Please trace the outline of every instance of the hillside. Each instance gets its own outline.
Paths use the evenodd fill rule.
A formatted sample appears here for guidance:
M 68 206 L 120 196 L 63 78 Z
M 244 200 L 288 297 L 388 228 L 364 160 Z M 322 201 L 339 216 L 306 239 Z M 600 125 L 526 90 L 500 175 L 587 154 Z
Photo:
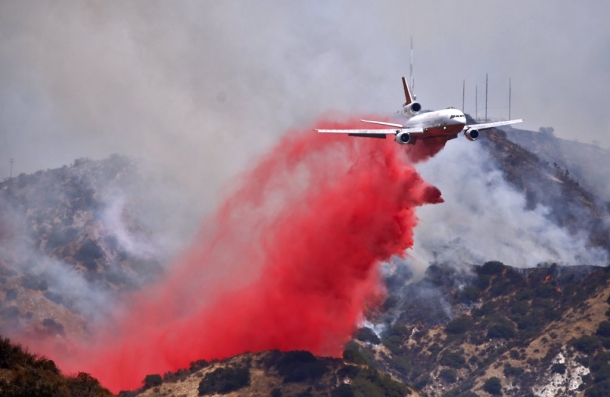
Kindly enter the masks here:
M 302 351 L 286 352 L 271 351 L 253 354 L 247 353 L 227 360 L 210 362 L 200 361 L 192 363 L 190 368 L 162 375 L 154 374 L 145 377 L 141 390 L 120 392 L 119 397 L 146 396 L 202 396 L 219 394 L 230 396 L 269 396 L 273 397 L 290 396 L 321 396 L 344 397 L 351 396 L 365 397 L 386 396 L 390 397 L 409 396 L 416 397 L 421 396 L 412 388 L 402 384 L 385 374 L 358 362 L 327 358 L 317 358 L 310 353 Z
M 506 138 L 515 132 L 511 129 L 506 132 L 499 130 L 494 130 L 487 134 L 482 135 L 481 143 L 489 152 L 503 172 L 506 180 L 518 191 L 522 192 L 526 196 L 528 208 L 532 209 L 539 204 L 551 209 L 549 216 L 558 226 L 565 228 L 574 234 L 581 232 L 587 233 L 591 244 L 610 251 L 610 230 L 606 221 L 610 209 L 597 197 L 570 174 L 568 170 L 550 162 L 539 155 L 548 151 L 540 150 L 538 155 Z
M 584 389 L 588 396 L 595 396 L 596 390 L 606 390 L 610 385 L 598 372 L 609 368 L 607 363 L 600 366 L 598 362 L 608 355 L 607 333 L 610 296 L 610 271 L 606 268 L 543 266 L 533 269 L 514 269 L 497 262 L 489 262 L 473 269 L 473 275 L 465 278 L 450 267 L 434 266 L 429 268 L 424 279 L 403 288 L 400 296 L 392 295 L 390 299 L 403 305 L 397 309 L 402 315 L 382 333 L 380 340 L 367 330 L 361 330 L 353 343 L 346 348 L 359 352 L 371 365 L 388 371 L 400 379 L 410 383 L 431 396 L 459 396 L 472 391 L 481 397 L 489 394 L 483 391 L 484 382 L 491 377 L 498 377 L 505 396 L 574 396 Z M 429 299 L 420 311 L 434 312 L 433 307 L 450 306 L 452 320 L 422 317 L 412 310 L 416 302 L 401 299 L 424 289 L 436 291 L 437 299 Z
M 137 197 L 126 198 L 128 191 L 142 179 L 134 162 L 127 158 L 115 155 L 103 161 L 77 160 L 72 164 L 58 169 L 42 171 L 29 175 L 22 174 L 0 184 L 0 332 L 5 335 L 27 332 L 38 338 L 48 337 L 71 338 L 86 335 L 96 319 L 105 312 L 116 293 L 134 288 L 160 274 L 163 257 L 139 251 L 134 239 L 142 245 L 150 240 L 148 232 L 139 219 Z
M 30 354 L 27 350 L 19 345 L 12 344 L 8 339 L 1 338 L 0 343 L 0 395 L 7 397 L 32 396 L 41 397 L 108 397 L 112 395 L 109 391 L 102 387 L 96 379 L 88 374 L 83 372 L 70 376 L 62 375 L 52 360 Z
M 610 151 L 595 144 L 590 144 L 562 139 L 555 136 L 552 128 L 543 128 L 538 132 L 516 129 L 512 129 L 507 136 L 508 139 L 536 155 L 541 159 L 551 164 L 555 164 L 566 172 L 606 203 L 610 201 L 610 186 L 607 182 L 607 171 L 603 164 L 607 164 L 610 160 Z
M 174 373 L 149 374 L 140 390 L 122 392 L 122 396 L 193 396 L 225 391 L 228 395 L 327 396 L 413 395 L 455 397 L 490 396 L 497 392 L 507 396 L 610 396 L 610 321 L 610 273 L 607 268 L 590 266 L 559 266 L 553 263 L 540 263 L 536 268 L 522 269 L 506 266 L 490 257 L 482 264 L 431 262 L 422 277 L 402 261 L 383 277 L 388 290 L 385 302 L 366 313 L 367 327 L 360 328 L 345 348 L 343 359 L 317 358 L 306 352 L 275 352 L 249 353 L 221 361 L 195 362 L 188 368 Z M 136 290 L 142 285 L 162 276 L 168 257 L 155 237 L 159 232 L 146 222 L 145 201 L 134 192 L 147 192 L 142 183 L 144 177 L 133 160 L 116 155 L 100 161 L 82 159 L 62 168 L 18 176 L 0 184 L 0 335 L 24 335 L 41 340 L 63 341 L 91 336 L 124 292 Z M 513 189 L 525 197 L 526 211 L 543 206 L 546 218 L 572 235 L 582 235 L 589 246 L 610 252 L 609 210 L 603 199 L 573 172 L 560 145 L 547 136 L 537 137 L 540 146 L 514 143 L 505 132 L 495 130 L 482 136 L 479 142 Z M 69 394 L 71 382 L 96 383 L 85 374 L 65 379 L 49 360 L 34 357 L 24 359 L 33 369 L 23 365 L 3 367 L 0 378 L 14 386 L 40 379 Z M 0 361 L 14 350 L 23 358 L 27 353 L 8 347 L 0 356 Z M 433 248 L 451 251 L 452 245 Z M 555 154 L 565 160 L 550 161 Z

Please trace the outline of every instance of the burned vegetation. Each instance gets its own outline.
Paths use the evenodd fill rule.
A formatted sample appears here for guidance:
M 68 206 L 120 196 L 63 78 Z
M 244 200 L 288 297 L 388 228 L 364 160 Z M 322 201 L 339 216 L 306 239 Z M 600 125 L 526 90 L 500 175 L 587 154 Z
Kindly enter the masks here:
M 572 384 L 573 390 L 566 386 L 564 395 L 570 396 L 579 390 L 585 390 L 585 396 L 607 395 L 598 393 L 601 389 L 605 394 L 610 381 L 604 374 L 608 369 L 607 350 L 610 346 L 610 323 L 607 318 L 610 313 L 610 272 L 608 268 L 584 267 L 561 267 L 554 264 L 540 266 L 533 269 L 515 269 L 498 262 L 488 262 L 481 266 L 474 266 L 472 276 L 458 273 L 454 268 L 439 266 L 429 267 L 425 279 L 413 284 L 413 289 L 436 288 L 438 296 L 437 304 L 450 307 L 449 314 L 452 318 L 441 323 L 430 321 L 426 324 L 417 317 L 400 316 L 388 324 L 381 334 L 381 345 L 375 345 L 367 336 L 369 331 L 360 330 L 346 348 L 345 356 L 390 373 L 401 381 L 411 384 L 429 394 L 448 397 L 503 394 L 509 396 L 535 395 L 547 379 L 557 376 Z

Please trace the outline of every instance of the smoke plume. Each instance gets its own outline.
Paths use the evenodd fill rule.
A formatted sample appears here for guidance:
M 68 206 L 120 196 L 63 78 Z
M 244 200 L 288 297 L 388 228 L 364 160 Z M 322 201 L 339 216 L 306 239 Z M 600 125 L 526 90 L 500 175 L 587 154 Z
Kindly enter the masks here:
M 457 265 L 481 264 L 490 260 L 498 260 L 508 265 L 522 268 L 535 266 L 541 263 L 555 263 L 563 265 L 592 265 L 605 266 L 608 262 L 607 253 L 602 249 L 589 246 L 584 230 L 575 235 L 553 222 L 549 207 L 539 204 L 529 210 L 525 195 L 515 190 L 504 178 L 494 161 L 481 145 L 471 143 L 463 139 L 457 139 L 437 156 L 417 168 L 427 180 L 431 181 L 443 191 L 447 204 L 433 209 L 423 208 L 417 213 L 421 219 L 414 248 L 415 258 L 410 258 L 411 264 L 421 273 L 432 263 L 441 263 Z
M 204 226 L 189 251 L 176 261 L 167 278 L 140 291 L 130 299 L 131 305 L 117 315 L 116 323 L 104 330 L 95 346 L 74 348 L 71 356 L 48 352 L 64 370 L 90 372 L 113 390 L 136 387 L 146 374 L 178 369 L 197 359 L 223 358 L 248 351 L 305 349 L 320 355 L 338 356 L 359 321 L 365 308 L 378 302 L 383 293 L 377 265 L 395 255 L 404 255 L 405 250 L 413 245 L 413 229 L 417 223 L 415 209 L 423 204 L 443 202 L 439 191 L 423 181 L 399 146 L 391 141 L 317 135 L 310 131 L 290 131 L 274 149 L 242 177 L 237 188 Z M 351 128 L 355 122 L 347 121 L 324 127 Z

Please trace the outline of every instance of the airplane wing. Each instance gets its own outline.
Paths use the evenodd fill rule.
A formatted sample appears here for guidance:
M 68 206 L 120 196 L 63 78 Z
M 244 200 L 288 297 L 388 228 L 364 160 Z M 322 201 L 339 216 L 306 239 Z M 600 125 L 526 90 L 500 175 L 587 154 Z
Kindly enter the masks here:
M 468 130 L 471 129 L 482 130 L 501 126 L 514 124 L 523 122 L 523 119 L 515 119 L 513 120 L 503 121 L 487 123 L 473 124 L 467 125 L 464 127 Z
M 360 120 L 361 122 L 368 123 L 390 127 L 395 127 L 390 129 L 338 129 L 334 130 L 322 129 L 316 129 L 317 132 L 322 133 L 332 133 L 347 134 L 355 136 L 374 137 L 384 138 L 388 134 L 396 134 L 402 132 L 406 132 L 410 134 L 423 134 L 424 130 L 421 128 L 406 128 L 400 124 L 386 122 L 366 120 Z
M 363 135 L 368 136 L 373 135 L 385 136 L 386 134 L 390 134 L 394 135 L 400 132 L 406 132 L 410 134 L 423 134 L 424 130 L 421 128 L 395 128 L 391 129 L 315 129 L 319 133 L 349 134 L 359 135 Z

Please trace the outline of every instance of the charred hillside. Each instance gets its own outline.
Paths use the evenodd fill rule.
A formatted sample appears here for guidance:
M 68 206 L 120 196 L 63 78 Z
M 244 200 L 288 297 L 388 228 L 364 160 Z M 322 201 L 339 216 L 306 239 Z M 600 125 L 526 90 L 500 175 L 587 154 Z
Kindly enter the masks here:
M 100 161 L 82 159 L 62 168 L 37 172 L 30 175 L 22 174 L 0 184 L 0 298 L 0 332 L 9 335 L 18 332 L 30 332 L 39 337 L 57 337 L 68 338 L 87 332 L 94 319 L 109 308 L 113 293 L 131 289 L 155 277 L 161 271 L 160 258 L 142 255 L 131 250 L 118 230 L 147 240 L 148 236 L 144 226 L 138 219 L 137 200 L 126 195 L 131 186 L 140 182 L 141 177 L 134 162 L 126 157 L 115 155 Z
M 586 396 L 604 395 L 610 390 L 603 371 L 610 370 L 608 362 L 609 332 L 610 273 L 607 268 L 543 266 L 532 269 L 513 269 L 496 261 L 472 268 L 472 274 L 466 277 L 450 267 L 430 266 L 424 279 L 404 286 L 388 299 L 402 304 L 394 311 L 401 314 L 393 322 L 386 318 L 385 330 L 378 336 L 365 327 L 345 349 L 365 362 L 419 388 L 428 396 L 488 396 L 493 387 L 485 384 L 490 379 L 497 377 L 503 396 L 575 396 L 583 390 Z M 425 308 L 416 310 L 414 306 L 423 301 L 408 301 L 423 290 L 435 292 L 435 299 L 425 299 Z M 434 307 L 447 307 L 449 314 L 441 319 L 421 315 L 425 310 L 435 314 Z
M 610 186 L 607 182 L 607 167 L 604 166 L 610 162 L 610 151 L 600 147 L 596 143 L 590 144 L 581 142 L 562 139 L 555 136 L 553 128 L 549 127 L 542 127 L 538 132 L 516 129 L 511 129 L 506 138 L 537 155 L 541 159 L 551 164 L 555 164 L 569 174 L 582 185 L 592 192 L 607 204 L 610 200 Z
M 566 228 L 573 234 L 580 233 L 586 233 L 592 246 L 600 247 L 610 252 L 610 231 L 605 220 L 608 216 L 608 210 L 601 200 L 574 178 L 567 169 L 561 167 L 556 163 L 545 160 L 530 151 L 508 139 L 508 135 L 513 133 L 512 128 L 508 133 L 498 130 L 482 135 L 481 143 L 489 152 L 505 175 L 505 179 L 517 190 L 523 193 L 527 200 L 528 208 L 533 209 L 536 205 L 541 204 L 551 210 L 549 216 L 558 226 Z M 546 153 L 543 149 L 539 153 Z

